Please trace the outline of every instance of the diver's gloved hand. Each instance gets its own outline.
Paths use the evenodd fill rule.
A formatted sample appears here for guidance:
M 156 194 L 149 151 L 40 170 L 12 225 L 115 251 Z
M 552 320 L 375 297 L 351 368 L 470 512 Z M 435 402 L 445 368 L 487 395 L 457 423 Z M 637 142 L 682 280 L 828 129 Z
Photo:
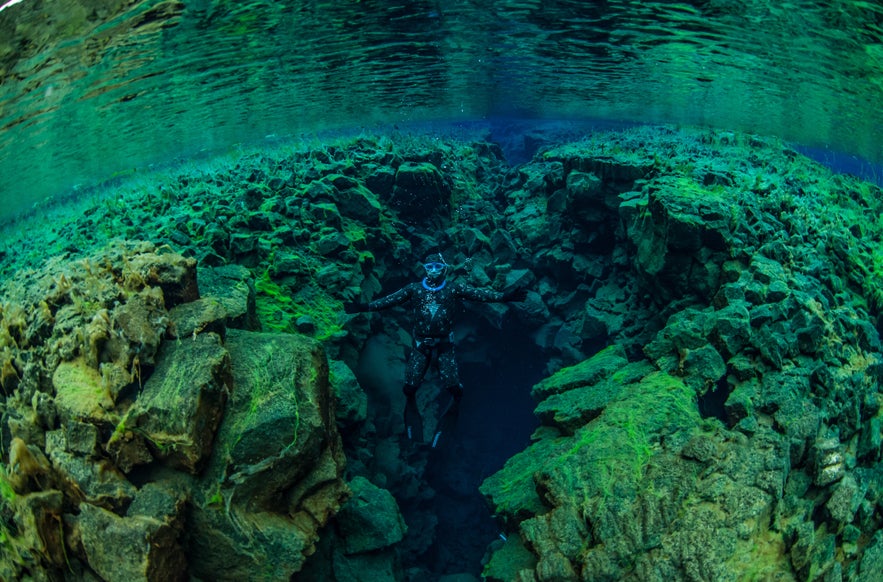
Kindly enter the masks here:
M 526 288 L 517 288 L 509 291 L 505 293 L 502 300 L 505 302 L 525 302 L 528 293 Z
M 343 306 L 345 314 L 353 314 L 365 312 L 369 311 L 368 304 L 364 303 L 356 302 L 345 302 Z

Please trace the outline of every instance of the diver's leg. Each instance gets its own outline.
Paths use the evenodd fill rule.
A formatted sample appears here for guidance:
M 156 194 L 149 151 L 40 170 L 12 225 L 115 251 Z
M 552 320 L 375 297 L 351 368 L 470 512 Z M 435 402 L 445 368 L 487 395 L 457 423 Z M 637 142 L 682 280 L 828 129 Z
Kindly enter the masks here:
M 404 411 L 404 424 L 407 438 L 415 442 L 423 442 L 423 425 L 416 399 L 416 393 L 426 373 L 429 363 L 429 355 L 417 346 L 412 351 L 408 360 L 406 374 L 406 382 L 402 390 L 406 399 Z
M 443 433 L 448 434 L 452 431 L 456 424 L 459 412 L 459 405 L 464 391 L 462 385 L 449 386 L 446 390 L 451 395 L 451 399 L 447 405 L 439 420 L 432 442 L 432 448 L 436 448 Z
M 423 438 L 423 425 L 422 420 L 416 400 L 416 393 L 418 387 L 410 384 L 405 384 L 403 390 L 406 398 L 404 412 L 404 418 L 405 430 L 407 438 L 414 442 L 422 442 Z
M 432 448 L 436 448 L 442 433 L 449 433 L 455 426 L 459 411 L 459 407 L 464 391 L 459 379 L 457 364 L 454 355 L 453 344 L 448 344 L 444 349 L 440 350 L 439 357 L 440 370 L 442 379 L 451 398 L 444 411 L 440 417 L 432 443 Z

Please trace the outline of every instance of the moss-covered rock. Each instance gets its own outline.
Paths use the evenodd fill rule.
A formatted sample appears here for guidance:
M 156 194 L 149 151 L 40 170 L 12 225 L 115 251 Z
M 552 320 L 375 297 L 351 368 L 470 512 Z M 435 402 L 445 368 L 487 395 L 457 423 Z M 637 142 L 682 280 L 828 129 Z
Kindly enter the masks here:
M 495 507 L 520 522 L 519 532 L 539 560 L 535 568 L 536 575 L 568 580 L 585 573 L 613 578 L 634 575 L 642 579 L 663 579 L 687 570 L 704 577 L 717 578 L 743 572 L 746 557 L 755 551 L 754 541 L 744 541 L 754 531 L 770 545 L 772 560 L 754 561 L 751 569 L 763 578 L 789 569 L 775 560 L 775 552 L 782 552 L 783 541 L 767 531 L 775 497 L 782 495 L 788 471 L 777 448 L 758 458 L 754 447 L 721 440 L 720 435 L 703 430 L 686 386 L 657 373 L 624 387 L 622 399 L 609 405 L 600 416 L 568 439 L 558 439 L 558 448 L 536 456 L 533 480 L 542 499 L 539 512 L 522 501 L 517 511 L 502 507 L 490 496 Z M 515 477 L 508 466 L 485 482 L 482 489 L 486 494 L 496 489 L 497 478 L 513 483 Z M 518 511 L 529 518 L 518 520 Z
M 333 414 L 326 356 L 319 343 L 303 336 L 230 330 L 225 344 L 232 360 L 233 387 L 208 465 L 194 485 L 195 506 L 191 518 L 190 552 L 193 573 L 201 577 L 228 581 L 256 576 L 269 580 L 287 580 L 302 567 L 318 538 L 318 531 L 338 509 L 349 493 L 341 478 L 344 460 Z
M 330 395 L 327 364 L 319 343 L 302 336 L 229 330 L 225 346 L 231 357 L 233 386 L 224 419 L 220 426 L 207 477 L 234 484 L 236 495 L 256 506 L 261 506 L 288 488 L 312 466 L 308 460 L 319 458 L 319 453 L 340 438 L 327 422 L 331 417 Z
M 105 580 L 121 582 L 125 580 L 152 581 L 168 580 L 173 581 L 186 579 L 187 560 L 181 542 L 183 497 L 148 486 L 143 493 L 139 493 L 127 516 L 122 517 L 105 509 L 85 503 L 80 504 L 75 523 L 88 564 Z M 164 498 L 162 504 L 143 500 L 148 497 L 157 498 L 157 494 Z
M 398 211 L 405 220 L 411 221 L 424 222 L 432 216 L 439 208 L 450 204 L 451 188 L 437 167 L 432 162 L 421 162 L 405 161 L 396 169 L 395 185 L 392 197 L 389 204 Z
M 365 421 L 367 417 L 368 396 L 360 386 L 354 373 L 343 361 L 330 361 L 330 383 L 336 401 L 335 412 L 339 424 L 346 427 L 351 427 Z
M 396 502 L 389 492 L 374 485 L 365 478 L 357 477 L 349 483 L 353 495 L 339 512 L 336 522 L 347 555 L 370 552 L 384 548 L 401 541 L 407 530 Z
M 145 440 L 155 456 L 174 467 L 184 469 L 195 474 L 199 472 L 212 448 L 216 429 L 224 413 L 224 407 L 232 387 L 229 356 L 218 335 L 213 333 L 203 333 L 183 339 L 166 341 L 154 372 L 144 385 L 143 391 L 114 434 L 117 440 L 123 439 L 126 431 L 133 431 L 136 436 Z M 127 445 L 121 442 L 117 446 L 125 449 Z
M 55 407 L 63 420 L 76 421 L 84 420 L 98 424 L 110 422 L 113 417 L 109 412 L 113 406 L 113 400 L 105 383 L 97 370 L 87 365 L 84 359 L 79 359 L 74 361 L 61 363 L 56 369 L 53 375 L 53 384 L 55 388 Z
M 520 536 L 512 536 L 501 543 L 495 542 L 489 559 L 482 573 L 485 579 L 491 582 L 506 582 L 520 580 L 519 573 L 524 572 L 530 573 L 528 579 L 535 579 L 533 573 L 537 564 L 536 555 L 525 548 Z
M 127 506 L 137 490 L 116 466 L 107 459 L 84 456 L 70 451 L 63 430 L 47 432 L 46 443 L 46 453 L 53 466 L 58 486 L 70 500 L 84 500 L 91 504 L 114 510 L 119 510 Z
M 534 398 L 540 401 L 552 394 L 556 394 L 584 386 L 589 386 L 607 378 L 628 362 L 622 347 L 618 345 L 611 345 L 596 354 L 592 357 L 574 366 L 562 369 L 552 376 L 535 385 L 532 389 L 532 394 Z

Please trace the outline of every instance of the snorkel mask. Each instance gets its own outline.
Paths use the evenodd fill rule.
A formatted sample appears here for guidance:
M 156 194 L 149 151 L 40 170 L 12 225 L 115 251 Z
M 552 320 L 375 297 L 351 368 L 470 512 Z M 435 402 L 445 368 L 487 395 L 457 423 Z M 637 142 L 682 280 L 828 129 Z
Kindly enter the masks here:
M 439 252 L 428 256 L 423 266 L 426 273 L 426 279 L 433 284 L 437 284 L 445 278 L 448 267 L 443 257 Z

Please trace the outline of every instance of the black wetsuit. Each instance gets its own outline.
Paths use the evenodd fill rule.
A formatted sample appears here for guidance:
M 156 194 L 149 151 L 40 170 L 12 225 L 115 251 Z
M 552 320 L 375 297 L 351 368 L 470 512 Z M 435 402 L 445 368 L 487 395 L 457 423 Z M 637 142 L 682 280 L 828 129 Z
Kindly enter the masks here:
M 454 314 L 461 300 L 496 302 L 505 300 L 505 293 L 489 290 L 478 289 L 463 283 L 446 281 L 433 288 L 424 278 L 423 282 L 410 284 L 393 293 L 367 304 L 371 312 L 409 303 L 412 310 L 414 347 L 407 364 L 405 393 L 414 392 L 421 383 L 435 354 L 438 360 L 439 370 L 444 385 L 458 400 L 462 390 L 459 378 L 457 364 L 454 356 L 453 333 Z
M 346 313 L 355 313 L 361 311 L 376 311 L 406 304 L 410 305 L 414 324 L 413 333 L 414 347 L 408 359 L 403 391 L 406 397 L 404 416 L 407 437 L 411 440 L 422 441 L 423 425 L 416 398 L 416 393 L 432 361 L 436 359 L 443 384 L 452 397 L 450 402 L 440 417 L 432 443 L 433 448 L 437 445 L 440 435 L 452 427 L 456 419 L 463 389 L 460 383 L 453 342 L 453 326 L 455 312 L 462 300 L 487 302 L 510 301 L 524 301 L 527 291 L 519 290 L 507 293 L 478 289 L 462 283 L 444 280 L 433 285 L 427 278 L 419 283 L 412 283 L 393 293 L 368 304 L 345 304 Z

